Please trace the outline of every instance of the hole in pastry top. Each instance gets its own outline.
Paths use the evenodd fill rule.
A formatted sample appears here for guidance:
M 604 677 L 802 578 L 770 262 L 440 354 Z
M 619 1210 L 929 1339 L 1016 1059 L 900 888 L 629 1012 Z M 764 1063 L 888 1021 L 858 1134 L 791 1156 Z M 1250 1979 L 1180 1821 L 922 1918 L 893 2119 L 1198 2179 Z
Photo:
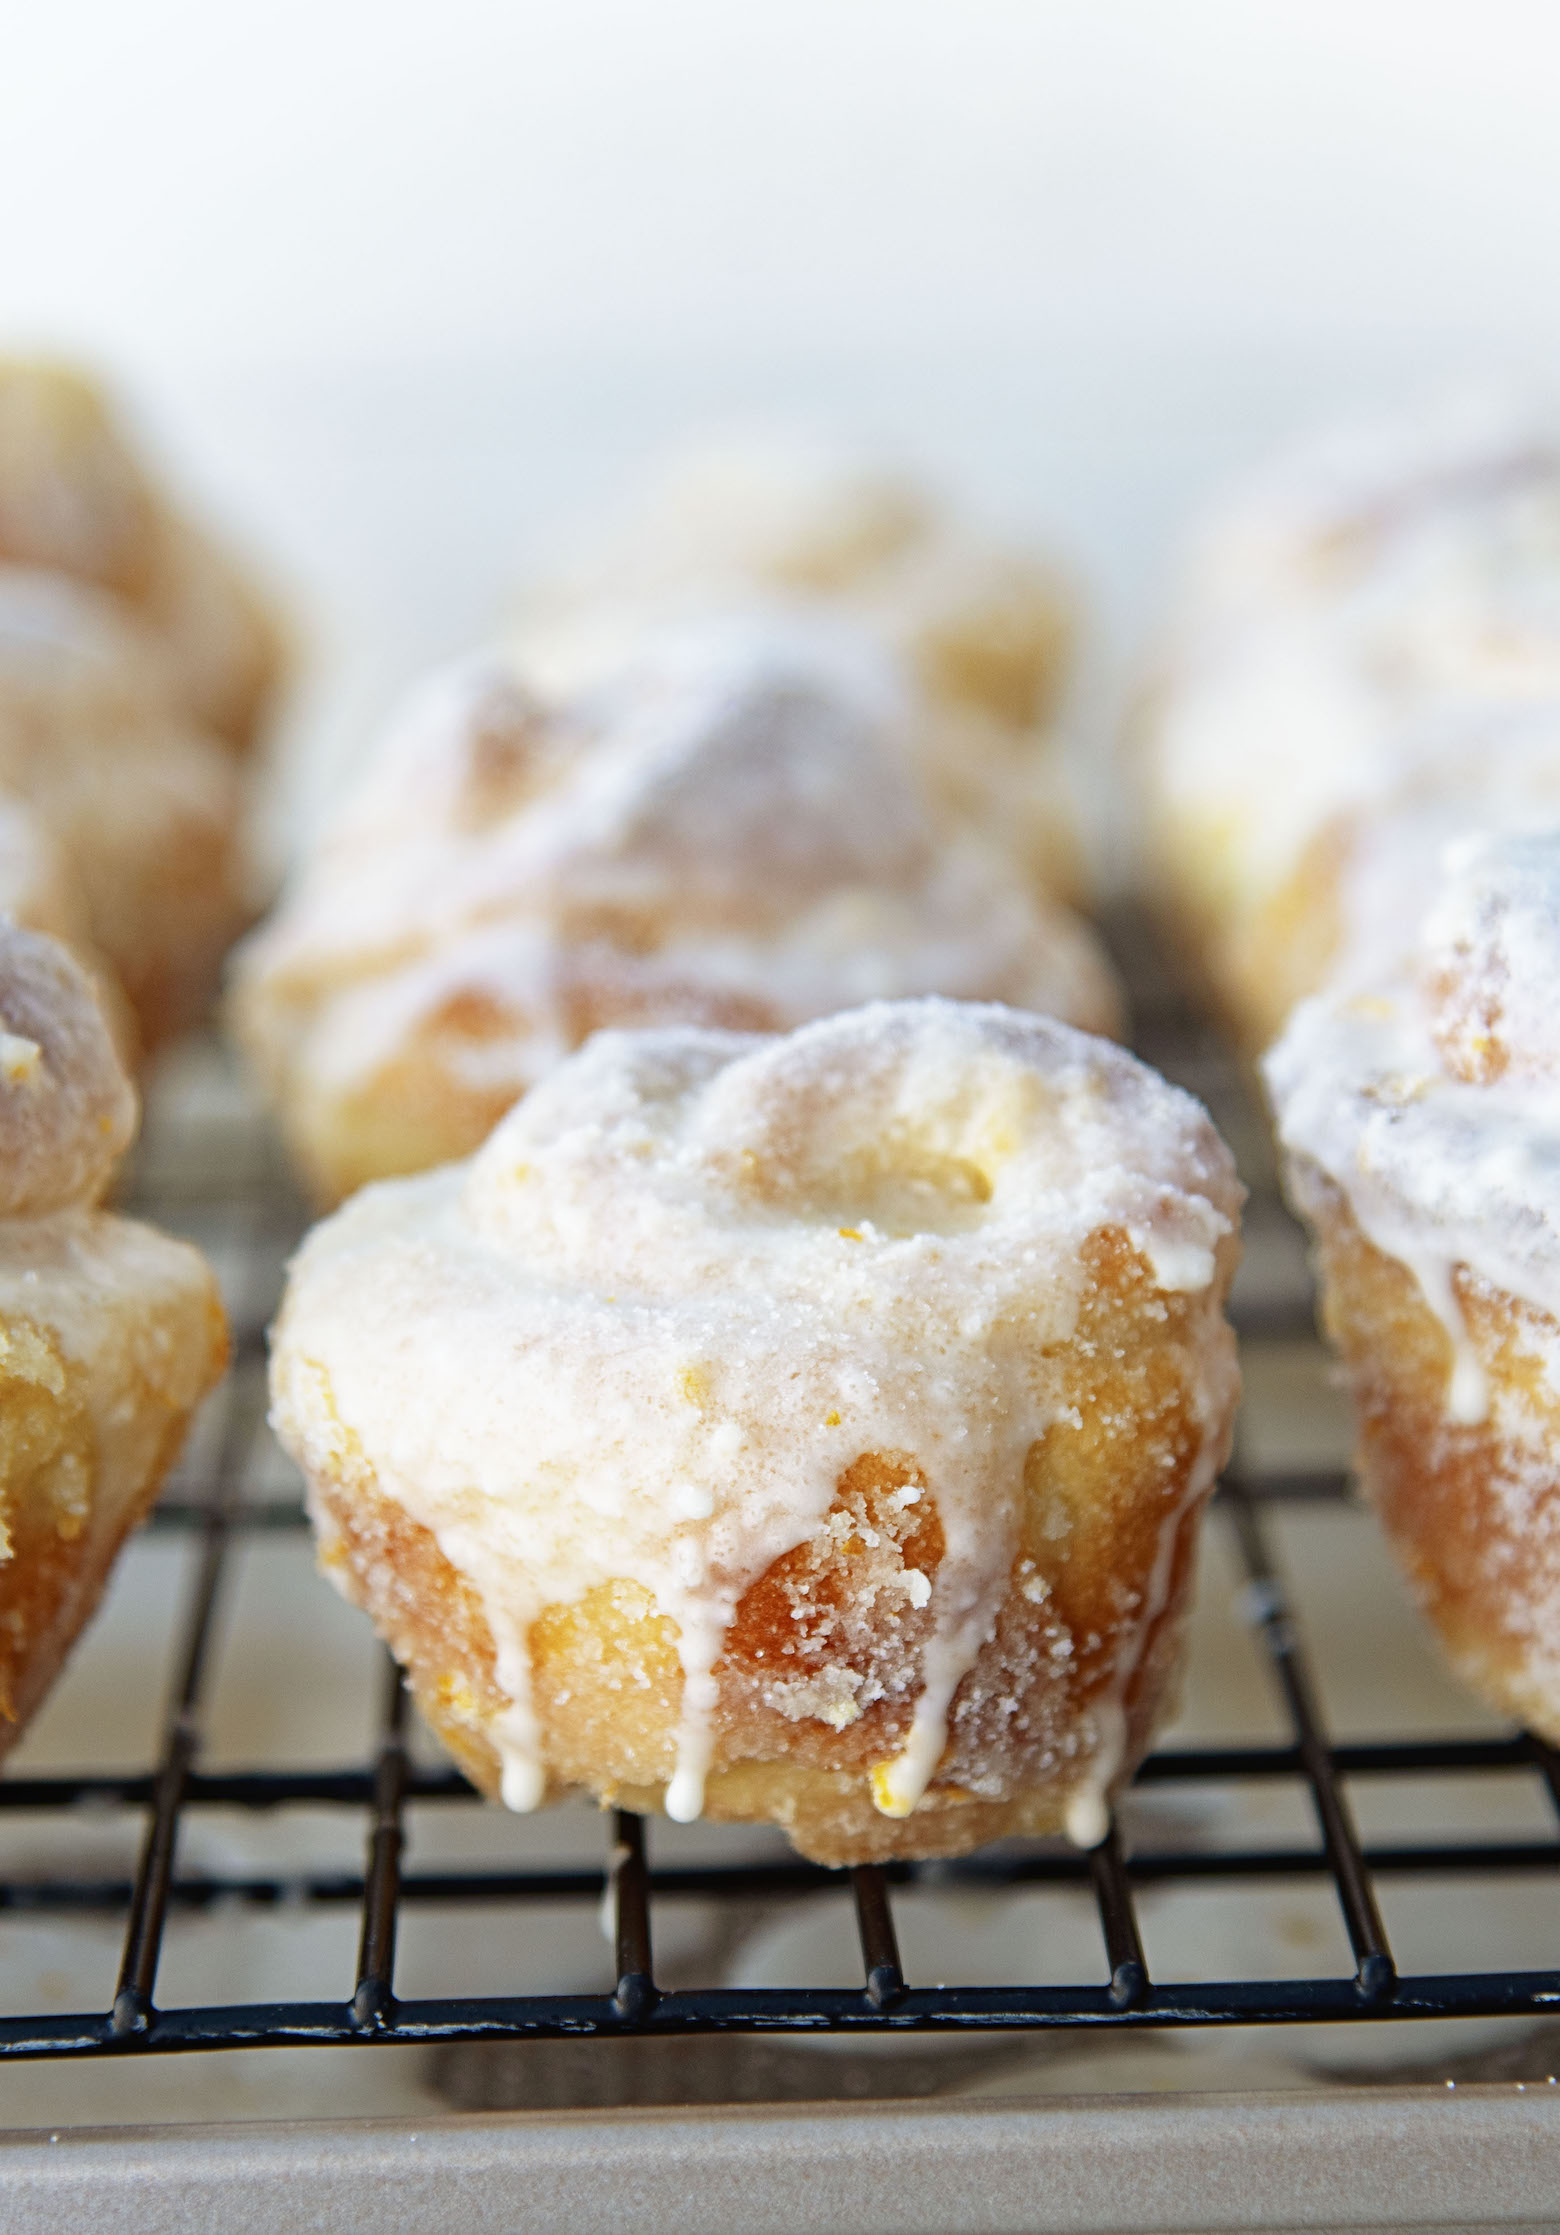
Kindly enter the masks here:
M 1201 1286 L 1240 1200 L 1226 1153 L 1201 1110 L 1116 1047 L 1029 1012 L 929 998 L 866 1005 L 773 1039 L 693 1029 L 601 1033 L 533 1090 L 477 1155 L 464 1186 L 467 1212 L 477 1227 L 511 1234 L 528 1252 L 614 1268 L 614 1286 L 636 1256 L 655 1286 L 675 1277 L 674 1259 L 708 1263 L 726 1247 L 768 1255 L 778 1234 L 794 1236 L 796 1269 L 842 1263 L 854 1252 L 922 1236 L 1066 1249 L 1099 1224 L 1125 1227 L 1164 1271 L 1164 1286 Z

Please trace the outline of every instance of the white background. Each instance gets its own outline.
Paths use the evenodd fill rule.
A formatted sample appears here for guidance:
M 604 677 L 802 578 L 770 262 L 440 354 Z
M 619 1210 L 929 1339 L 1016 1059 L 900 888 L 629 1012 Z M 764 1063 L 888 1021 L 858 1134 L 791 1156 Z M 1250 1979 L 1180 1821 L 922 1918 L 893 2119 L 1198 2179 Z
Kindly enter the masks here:
M 1529 0 L 711 0 L 136 0 L 0 0 L 0 338 L 79 350 L 119 374 L 167 454 L 271 559 L 307 611 L 324 679 L 311 715 L 340 744 L 404 673 L 489 624 L 510 581 L 655 442 L 707 417 L 798 417 L 900 449 L 968 486 L 988 509 L 1050 532 L 1090 576 L 1113 659 L 1140 625 L 1177 524 L 1210 482 L 1313 415 L 1485 374 L 1547 388 L 1560 347 L 1560 8 Z

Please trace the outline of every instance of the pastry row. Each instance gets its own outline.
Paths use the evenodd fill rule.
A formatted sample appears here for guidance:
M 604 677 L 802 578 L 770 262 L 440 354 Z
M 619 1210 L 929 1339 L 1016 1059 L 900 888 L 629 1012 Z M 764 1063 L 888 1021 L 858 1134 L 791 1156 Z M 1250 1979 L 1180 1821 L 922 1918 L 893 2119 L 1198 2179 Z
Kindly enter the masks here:
M 304 1470 L 327 1573 L 366 1608 L 406 1665 L 426 1715 L 478 1783 L 519 1807 L 576 1788 L 623 1805 L 777 1822 L 822 1860 L 956 1851 L 1008 1830 L 1098 1837 L 1170 1694 L 1199 1512 L 1229 1445 L 1237 1382 L 1223 1305 L 1238 1246 L 1239 1186 L 1206 1116 L 1116 1047 L 1121 997 L 1098 939 L 1072 910 L 1085 884 L 1048 729 L 1065 673 L 1070 601 L 1048 568 L 990 543 L 898 484 L 817 458 L 725 450 L 697 456 L 524 606 L 507 637 L 414 692 L 231 976 L 228 1016 L 327 1220 L 295 1264 L 272 1358 L 275 1424 Z M 1560 1553 L 1550 1541 L 1560 1397 L 1560 1280 L 1546 987 L 1559 951 L 1560 459 L 1488 419 L 1457 416 L 1414 433 L 1326 447 L 1269 476 L 1201 539 L 1136 726 L 1163 910 L 1250 1046 L 1290 1021 L 1266 1068 L 1294 1200 L 1318 1233 L 1329 1317 L 1360 1396 L 1363 1466 L 1415 1582 L 1470 1680 L 1541 1729 L 1560 1730 Z M 195 913 L 201 875 L 147 877 L 182 984 L 160 1011 L 86 868 L 91 809 L 122 848 L 142 792 L 101 710 L 80 727 L 109 749 L 74 821 L 40 776 L 0 812 L 0 864 L 18 912 L 70 941 L 151 1039 L 192 1008 L 237 917 Z M 52 558 L 28 598 L 105 599 L 193 722 L 175 628 L 129 573 L 86 591 Z M 41 1076 L 78 1091 L 0 982 L 8 1104 L 37 1128 Z M 154 794 L 143 814 L 166 872 L 181 825 Z M 26 1265 L 34 1212 L 22 1204 L 0 1244 Z M 236 727 L 214 751 L 237 798 Z
M 1058 691 L 1070 617 L 1051 573 L 947 524 L 915 494 L 867 475 L 727 456 L 699 461 L 599 565 L 538 596 L 504 643 L 414 693 L 274 916 L 237 959 L 229 1012 L 318 1196 L 352 1199 L 305 1244 L 274 1339 L 274 1420 L 304 1470 L 327 1572 L 366 1607 L 404 1660 L 426 1715 L 479 1784 L 521 1808 L 570 1789 L 677 1815 L 772 1820 L 824 1860 L 957 1851 L 1009 1830 L 1097 1839 L 1172 1690 L 1198 1518 L 1229 1445 L 1237 1378 L 1223 1304 L 1237 1253 L 1240 1187 L 1205 1114 L 1109 1042 L 1122 1006 L 1104 951 L 1061 894 L 1080 880 L 1044 728 Z M 44 1131 L 75 1091 L 70 1051 L 41 1042 L 0 970 L 0 1011 L 22 1056 L 2 1091 Z M 0 1232 L 0 1261 L 34 1246 L 24 1216 Z M 21 1547 L 0 1583 L 21 1601 L 31 1563 Z M 31 1647 L 28 1700 L 53 1664 Z
M 124 1046 L 148 1055 L 205 1014 L 227 950 L 252 912 L 242 833 L 246 765 L 274 703 L 284 664 L 281 632 L 266 600 L 222 547 L 171 503 L 96 386 L 69 368 L 0 358 L 0 910 L 65 939 L 100 980 Z
M 1212 517 L 1194 548 L 1140 715 L 1137 750 L 1150 787 L 1158 896 L 1241 1039 L 1259 1050 L 1291 1200 L 1315 1238 L 1325 1328 L 1341 1354 L 1356 1401 L 1361 1477 L 1454 1664 L 1476 1690 L 1553 1741 L 1560 1733 L 1560 1028 L 1560 445 L 1490 408 L 1462 408 L 1317 444 L 1281 463 Z

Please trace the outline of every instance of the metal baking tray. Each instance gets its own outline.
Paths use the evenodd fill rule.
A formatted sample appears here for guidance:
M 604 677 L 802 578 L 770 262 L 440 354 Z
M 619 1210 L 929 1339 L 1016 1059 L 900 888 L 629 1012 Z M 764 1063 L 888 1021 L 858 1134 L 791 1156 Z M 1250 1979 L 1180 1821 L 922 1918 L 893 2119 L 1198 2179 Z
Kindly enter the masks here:
M 1303 1250 L 1277 1199 L 1251 1086 L 1134 915 L 1108 927 L 1134 993 L 1138 1046 L 1210 1102 L 1253 1183 L 1250 1261 L 1235 1299 L 1253 1396 L 1240 1454 L 1211 1514 L 1189 1684 L 1192 1711 L 1147 1761 L 1102 1848 L 1012 1840 L 960 1861 L 831 1872 L 800 1861 L 773 1835 L 569 1811 L 522 1821 L 486 1808 L 417 1728 L 394 1670 L 311 1575 L 296 1481 L 264 1428 L 264 1331 L 303 1215 L 264 1124 L 213 1047 L 186 1052 L 154 1091 L 127 1205 L 205 1243 L 225 1276 L 237 1357 L 95 1631 L 0 1783 L 0 2125 L 4 2225 L 168 2226 L 297 2226 L 324 2227 L 607 2225 L 631 2193 L 646 2226 L 950 2228 L 1560 2223 L 1560 1757 L 1492 1720 L 1436 1673 L 1349 1490 L 1340 1412 L 1313 1337 Z M 220 2080 L 244 2048 L 294 2075 L 294 2097 L 252 2089 L 239 2109 L 324 2114 L 232 2124 Z M 1226 2033 L 1228 2051 L 1145 2065 L 1149 2037 L 1205 2044 Z M 1290 2042 L 1327 2047 L 1260 2093 Z M 336 1677 L 310 1659 L 322 1634 L 344 1641 Z M 1363 1575 L 1380 1615 L 1359 1619 Z

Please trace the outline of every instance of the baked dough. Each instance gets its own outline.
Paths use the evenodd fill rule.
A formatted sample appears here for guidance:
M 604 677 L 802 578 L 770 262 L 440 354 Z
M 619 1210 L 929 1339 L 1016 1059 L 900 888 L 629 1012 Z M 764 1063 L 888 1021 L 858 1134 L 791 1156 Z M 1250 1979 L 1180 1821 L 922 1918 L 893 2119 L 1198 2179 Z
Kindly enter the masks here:
M 1113 976 L 1090 932 L 1059 905 L 1038 900 L 1003 855 L 971 836 L 944 842 L 899 742 L 911 717 L 891 669 L 853 634 L 797 619 L 664 630 L 607 683 L 563 701 L 542 699 L 501 660 L 474 661 L 439 677 L 416 697 L 278 915 L 239 955 L 231 1014 L 313 1190 L 327 1204 L 366 1181 L 466 1155 L 545 1070 L 602 1025 L 683 1022 L 775 1031 L 869 998 L 925 992 L 1005 1000 L 1109 1031 L 1121 1018 Z
M 1325 438 L 1274 464 L 1214 515 L 1196 538 L 1135 726 L 1146 791 L 1153 875 L 1239 1034 L 1255 1048 L 1272 1036 L 1291 992 L 1310 990 L 1328 964 L 1327 894 L 1351 825 L 1445 754 L 1448 723 L 1470 733 L 1521 708 L 1560 702 L 1560 445 L 1516 417 L 1486 408 L 1462 407 Z
M 243 749 L 254 742 L 274 699 L 285 666 L 281 628 L 268 602 L 227 551 L 177 510 L 152 479 L 101 389 L 78 369 L 46 362 L 0 357 L 0 560 L 69 576 L 122 602 L 161 647 L 177 701 L 192 723 Z
M 213 1278 L 195 1250 L 96 1207 L 134 1127 L 135 1102 L 86 976 L 58 944 L 0 918 L 0 1756 L 15 1743 L 91 1613 L 125 1536 L 144 1515 L 179 1448 L 194 1407 L 219 1376 L 227 1355 L 225 1325 Z
M 669 622 L 785 610 L 835 613 L 869 635 L 899 667 L 918 717 L 905 734 L 935 805 L 957 820 L 973 819 L 1051 890 L 1075 898 L 1088 884 L 1068 783 L 1051 727 L 1070 676 L 1077 625 L 1076 593 L 1054 564 L 977 530 L 910 479 L 822 443 L 775 435 L 708 439 L 665 457 L 621 515 L 568 567 L 534 586 L 516 614 L 512 644 L 523 666 L 546 690 L 570 693 L 607 675 L 653 630 Z
M 0 916 L 9 916 L 29 929 L 44 932 L 78 949 L 88 941 L 86 903 L 59 847 L 35 813 L 19 798 L 0 790 Z
M 1275 1037 L 1298 1002 L 1336 976 L 1388 969 L 1411 947 L 1421 918 L 1435 895 L 1444 848 L 1470 829 L 1515 836 L 1560 826 L 1560 699 L 1449 708 L 1423 719 L 1405 745 L 1403 773 L 1324 822 L 1304 848 L 1279 894 L 1247 920 L 1242 939 L 1226 952 L 1226 980 L 1250 1045 L 1265 1045 Z
M 1361 1473 L 1414 1589 L 1460 1674 L 1489 1701 L 1560 1743 L 1560 1035 L 1553 989 L 1560 978 L 1560 831 L 1543 835 L 1467 838 L 1450 851 L 1432 904 L 1396 967 L 1362 971 L 1301 1006 L 1265 1064 L 1294 1201 L 1316 1233 L 1326 1329 L 1340 1349 L 1355 1394 Z
M 51 840 L 84 906 L 87 936 L 127 997 L 144 1051 L 150 1052 L 198 1020 L 209 1003 L 225 952 L 250 915 L 241 837 L 242 783 L 230 750 L 191 723 L 170 697 L 161 649 L 128 613 L 67 577 L 0 565 L 0 787 L 25 802 Z
M 1228 1154 L 1199 1107 L 1117 1048 L 1038 1016 L 934 1000 L 868 1006 L 776 1039 L 692 1029 L 601 1033 L 532 1092 L 468 1164 L 366 1190 L 310 1236 L 294 1264 L 272 1351 L 273 1424 L 305 1474 L 326 1573 L 369 1612 L 407 1668 L 424 1712 L 478 1785 L 522 1809 L 572 1788 L 676 1817 L 774 1821 L 824 1863 L 954 1853 L 1008 1832 L 1103 1835 L 1106 1802 L 1139 1760 L 1172 1686 L 1199 1512 L 1228 1447 L 1238 1376 L 1223 1301 L 1236 1259 L 1240 1192 Z

